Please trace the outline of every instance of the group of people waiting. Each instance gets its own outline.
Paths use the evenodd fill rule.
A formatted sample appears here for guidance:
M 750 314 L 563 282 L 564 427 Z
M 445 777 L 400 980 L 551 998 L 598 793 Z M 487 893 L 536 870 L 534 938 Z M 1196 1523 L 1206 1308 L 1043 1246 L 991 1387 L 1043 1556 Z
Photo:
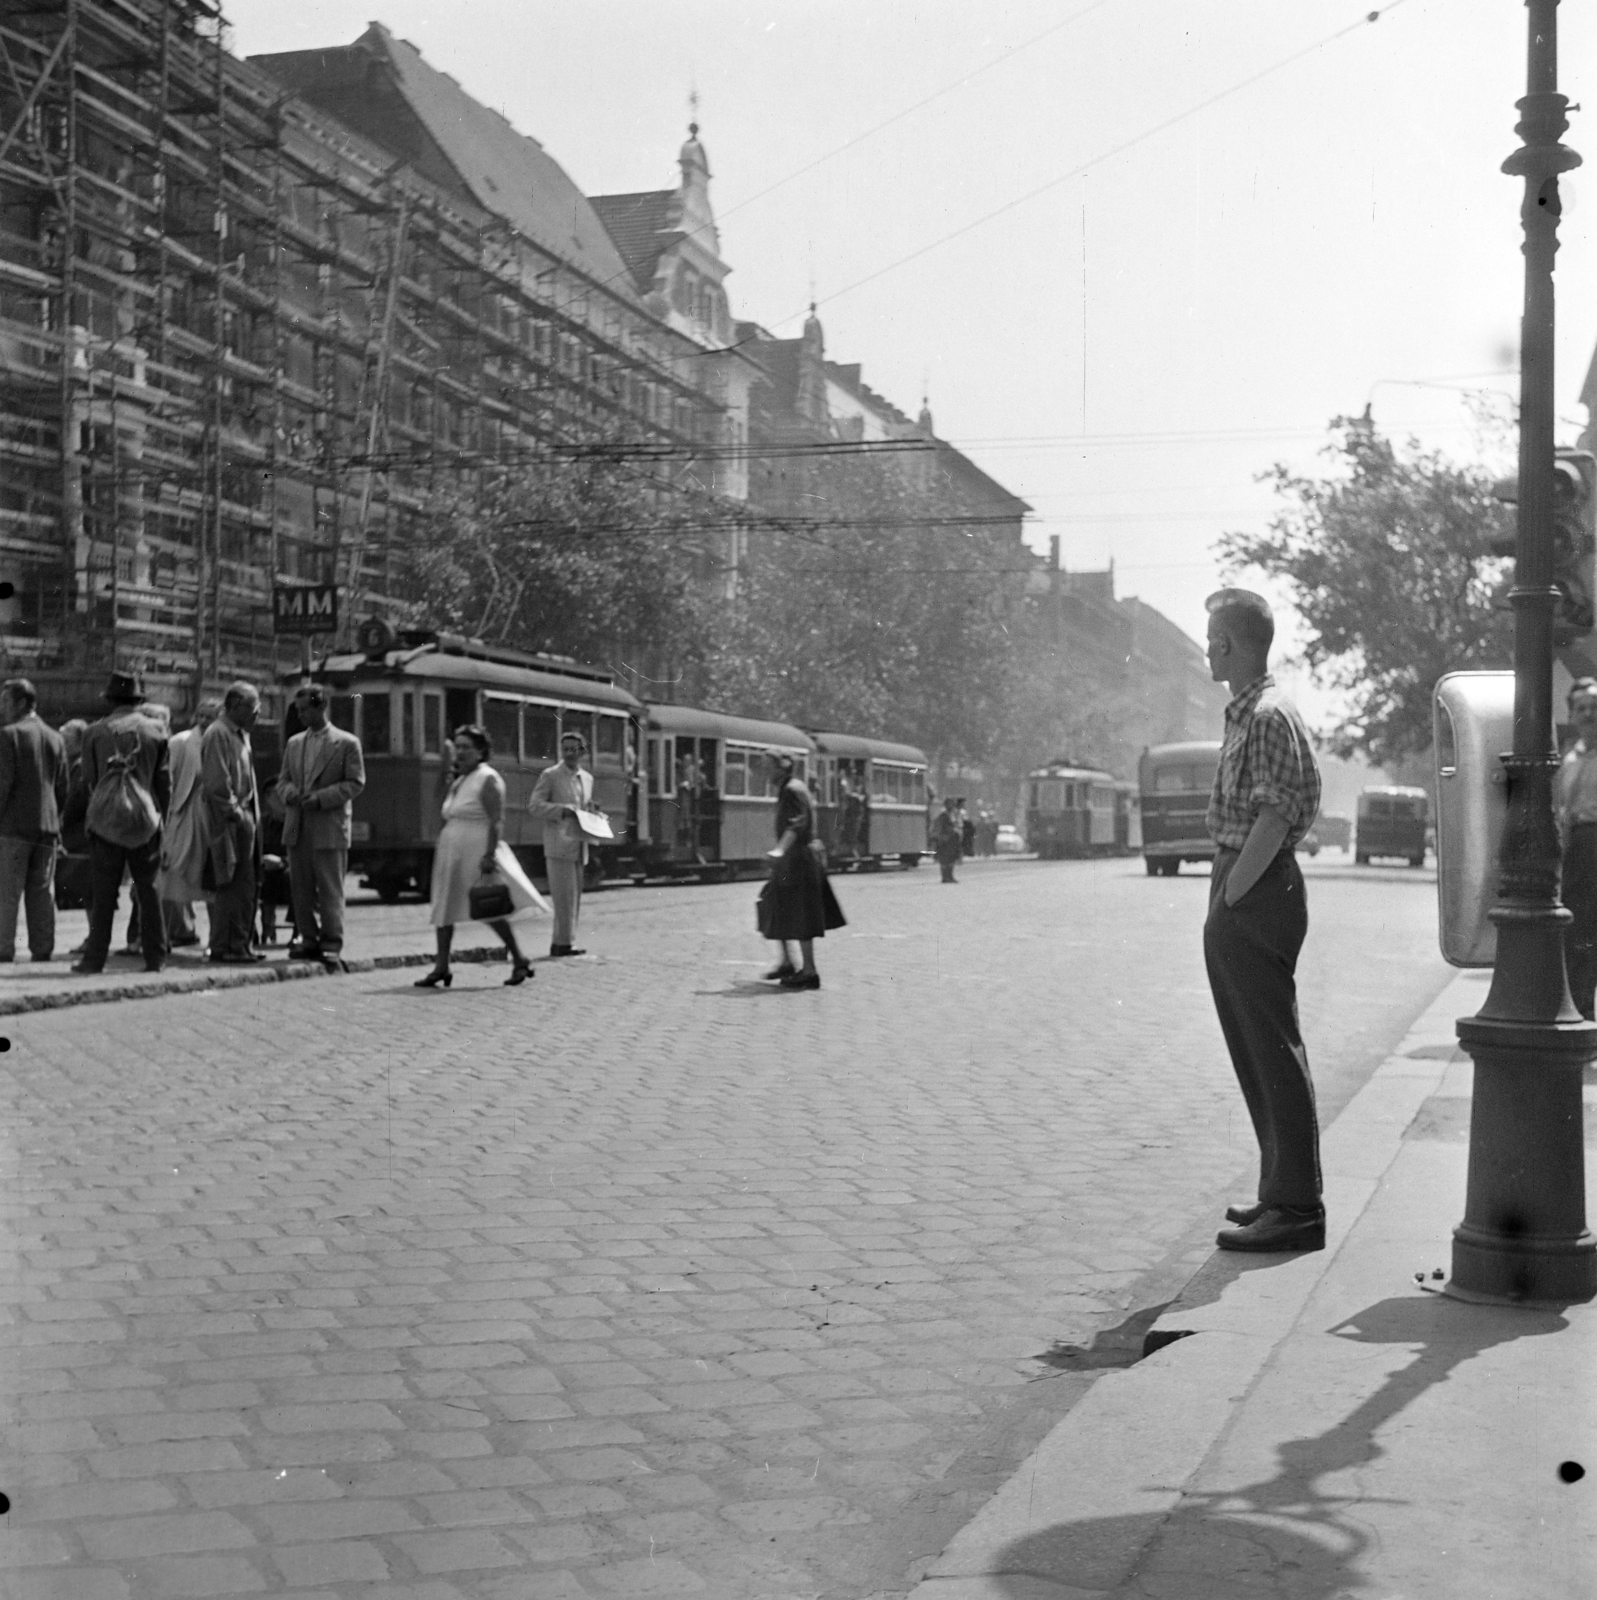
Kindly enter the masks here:
M 137 674 L 113 671 L 105 689 L 106 714 L 92 723 L 75 718 L 54 731 L 38 717 L 36 689 L 25 679 L 11 680 L 0 696 L 0 960 L 13 960 L 19 899 L 25 912 L 30 953 L 37 962 L 55 958 L 55 868 L 61 856 L 87 857 L 89 930 L 72 971 L 101 973 L 111 952 L 113 924 L 123 883 L 130 880 L 133 900 L 126 945 L 150 971 L 160 971 L 174 947 L 199 944 L 194 907 L 202 899 L 209 910 L 209 957 L 222 964 L 252 964 L 265 958 L 255 945 L 261 876 L 263 803 L 250 736 L 260 710 L 260 693 L 250 682 L 235 682 L 222 697 L 201 699 L 190 727 L 173 733 L 168 707 L 147 699 Z M 310 684 L 294 699 L 297 727 L 265 809 L 279 817 L 297 933 L 289 954 L 337 962 L 343 942 L 343 882 L 350 840 L 350 803 L 365 785 L 359 740 L 328 723 L 326 691 Z

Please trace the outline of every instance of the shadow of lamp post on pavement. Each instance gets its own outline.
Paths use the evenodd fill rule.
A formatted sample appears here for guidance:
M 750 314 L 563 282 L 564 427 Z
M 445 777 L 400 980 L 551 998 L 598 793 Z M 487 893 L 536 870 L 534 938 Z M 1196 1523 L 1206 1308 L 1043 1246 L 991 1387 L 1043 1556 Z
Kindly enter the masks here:
M 1358 1489 L 1360 1473 L 1384 1455 L 1380 1431 L 1467 1361 L 1514 1340 L 1556 1334 L 1568 1326 L 1557 1310 L 1461 1306 L 1433 1293 L 1381 1300 L 1329 1329 L 1330 1336 L 1366 1345 L 1415 1346 L 1414 1358 L 1392 1372 L 1356 1408 L 1317 1434 L 1286 1440 L 1277 1447 L 1274 1474 L 1236 1487 L 1188 1490 L 1173 1509 L 1052 1524 L 1010 1542 L 992 1564 L 989 1580 L 995 1590 L 1019 1600 L 1039 1600 L 1062 1585 L 1067 1591 L 1108 1592 L 1157 1600 L 1335 1600 L 1362 1590 L 1361 1560 L 1379 1540 L 1378 1522 L 1365 1509 L 1381 1502 Z
M 1560 847 L 1551 798 L 1559 761 L 1553 737 L 1552 650 L 1560 591 L 1554 583 L 1554 264 L 1559 216 L 1559 174 L 1580 165 L 1580 156 L 1559 142 L 1567 127 L 1567 98 L 1557 91 L 1557 0 L 1528 0 L 1527 94 L 1517 102 L 1522 146 L 1503 163 L 1505 173 L 1522 177 L 1525 274 L 1521 345 L 1521 402 L 1514 607 L 1514 748 L 1503 758 L 1509 796 L 1497 902 L 1489 913 L 1498 937 L 1492 989 L 1478 1014 L 1457 1022 L 1459 1040 L 1475 1062 L 1465 1217 L 1455 1231 L 1448 1294 L 1460 1299 L 1519 1305 L 1579 1302 L 1597 1296 L 1597 1242 L 1586 1226 L 1581 1069 L 1597 1055 L 1597 1025 L 1583 1021 L 1569 1000 L 1562 941 L 1571 915 L 1559 902 Z

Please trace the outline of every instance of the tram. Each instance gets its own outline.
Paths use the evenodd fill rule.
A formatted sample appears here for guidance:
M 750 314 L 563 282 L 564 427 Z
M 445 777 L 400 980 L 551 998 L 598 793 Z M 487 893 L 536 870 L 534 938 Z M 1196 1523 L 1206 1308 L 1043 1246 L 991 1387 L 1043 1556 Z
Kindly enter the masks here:
M 361 626 L 358 652 L 313 660 L 309 676 L 330 688 L 329 720 L 360 737 L 367 767 L 367 787 L 354 801 L 350 865 L 386 903 L 412 888 L 426 895 L 450 769 L 450 730 L 468 722 L 483 726 L 493 743 L 492 764 L 506 782 L 503 836 L 531 876 L 544 874 L 541 827 L 526 815 L 526 803 L 541 771 L 559 759 L 560 737 L 569 729 L 583 732 L 590 748 L 595 804 L 609 814 L 618 839 L 593 850 L 589 870 L 594 879 L 619 871 L 636 847 L 640 815 L 637 790 L 639 728 L 646 713 L 642 703 L 599 670 L 443 633 L 395 631 L 374 619 Z
M 1077 766 L 1063 759 L 1028 773 L 1028 806 L 1026 816 L 1026 838 L 1031 849 L 1042 859 L 1111 854 L 1126 847 L 1123 837 L 1129 827 L 1129 818 L 1117 829 L 1117 812 L 1124 814 L 1124 805 L 1117 802 L 1117 780 L 1106 770 Z
M 1206 816 L 1221 751 L 1220 741 L 1191 741 L 1150 747 L 1138 762 L 1142 829 L 1142 851 L 1148 875 L 1177 875 L 1183 861 L 1212 862 L 1216 850 L 1207 832 Z
M 916 747 L 835 732 L 819 731 L 811 735 L 816 753 L 812 787 L 817 797 L 818 828 L 833 868 L 877 869 L 894 857 L 905 867 L 914 867 L 927 852 L 927 756 Z
M 739 870 L 764 865 L 765 854 L 773 847 L 776 786 L 769 755 L 778 752 L 793 756 L 798 777 L 809 778 L 815 752 L 808 734 L 789 724 L 734 717 L 677 705 L 652 704 L 646 708 L 646 809 L 641 811 L 633 849 L 645 874 L 732 878 Z

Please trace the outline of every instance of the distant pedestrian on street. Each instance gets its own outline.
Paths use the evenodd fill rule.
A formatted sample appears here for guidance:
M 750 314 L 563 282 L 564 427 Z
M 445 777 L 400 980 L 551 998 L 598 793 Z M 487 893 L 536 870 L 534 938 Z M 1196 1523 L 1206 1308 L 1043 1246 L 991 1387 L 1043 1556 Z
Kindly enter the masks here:
M 580 956 L 586 952 L 576 945 L 584 874 L 589 848 L 578 813 L 596 811 L 592 801 L 594 776 L 579 765 L 588 748 L 585 736 L 571 728 L 561 734 L 561 760 L 540 773 L 527 804 L 528 814 L 542 825 L 547 880 L 555 912 L 550 957 Z
M 958 816 L 958 799 L 949 796 L 944 798 L 943 809 L 933 820 L 930 835 L 932 850 L 941 870 L 941 882 L 956 883 L 955 869 L 961 858 L 963 849 L 962 832 Z
M 85 818 L 91 865 L 91 899 L 88 937 L 73 972 L 102 972 L 111 947 L 112 927 L 124 871 L 130 874 L 140 917 L 141 948 L 146 970 L 160 971 L 166 956 L 165 924 L 156 883 L 160 862 L 162 822 L 171 795 L 166 729 L 139 710 L 144 695 L 135 674 L 112 672 L 104 696 L 112 710 L 89 728 L 84 738 L 83 779 L 88 797 Z
M 508 886 L 510 909 L 505 916 L 485 919 L 508 950 L 513 965 L 505 986 L 518 986 L 536 975 L 520 947 L 508 917 L 532 908 L 548 909 L 501 836 L 506 789 L 501 775 L 488 763 L 493 748 L 487 732 L 477 724 L 458 727 L 453 737 L 454 776 L 443 802 L 444 825 L 435 847 L 431 883 L 431 916 L 435 927 L 436 953 L 434 968 L 414 985 L 420 989 L 452 984 L 450 961 L 454 924 L 478 918 L 471 905 L 471 889 L 486 878 Z
M 201 736 L 202 788 L 207 815 L 208 853 L 203 880 L 212 891 L 210 957 L 213 962 L 234 965 L 252 964 L 265 959 L 254 947 L 256 899 L 260 862 L 260 809 L 250 735 L 259 714 L 259 693 L 249 682 L 237 681 L 225 692 L 222 713 Z
M 1567 704 L 1578 738 L 1564 757 L 1559 777 L 1558 797 L 1563 849 L 1562 901 L 1574 918 L 1565 931 L 1566 971 L 1572 1001 L 1583 1017 L 1592 1021 L 1597 990 L 1597 678 L 1584 677 L 1570 686 Z
M 1293 851 L 1319 811 L 1321 781 L 1306 726 L 1267 670 L 1275 626 L 1269 604 L 1258 594 L 1228 587 L 1208 597 L 1208 656 L 1213 679 L 1229 684 L 1233 697 L 1226 709 L 1223 745 L 1206 821 L 1216 849 L 1204 938 L 1206 965 L 1218 1015 L 1261 1150 L 1257 1204 L 1226 1211 L 1234 1226 L 1217 1234 L 1222 1249 L 1262 1252 L 1316 1250 L 1324 1247 L 1325 1228 L 1315 1095 L 1297 1015 L 1295 966 L 1307 929 L 1304 882 Z
M 55 929 L 54 871 L 68 789 L 68 760 L 63 739 L 37 716 L 37 693 L 31 681 L 19 677 L 0 686 L 0 800 L 0 962 L 13 962 L 19 902 L 24 907 L 30 953 L 34 961 L 48 961 L 53 958 Z
M 790 989 L 818 990 L 822 984 L 814 959 L 813 942 L 846 922 L 830 884 L 815 838 L 813 801 L 808 787 L 795 774 L 795 758 L 783 752 L 768 753 L 778 787 L 775 821 L 778 842 L 767 854 L 772 862 L 772 874 L 761 894 L 759 906 L 760 931 L 768 939 L 780 942 L 783 953 L 778 966 L 764 976 Z M 800 948 L 800 964 L 794 965 L 789 946 L 795 940 Z
M 968 858 L 974 857 L 976 842 L 976 826 L 962 798 L 959 803 L 958 817 L 961 834 L 961 853 Z
M 283 844 L 287 857 L 298 944 L 290 946 L 290 957 L 337 964 L 344 942 L 344 887 L 352 830 L 352 802 L 365 788 L 365 771 L 359 739 L 329 723 L 327 690 L 319 683 L 300 688 L 294 700 L 305 729 L 289 738 L 276 791 L 284 807 Z
M 209 828 L 202 784 L 202 743 L 204 732 L 221 713 L 222 701 L 211 695 L 198 701 L 192 726 L 168 739 L 171 797 L 164 826 L 160 876 L 158 882 L 171 947 L 198 945 L 199 941 L 192 904 L 205 895 L 201 882 L 209 847 Z

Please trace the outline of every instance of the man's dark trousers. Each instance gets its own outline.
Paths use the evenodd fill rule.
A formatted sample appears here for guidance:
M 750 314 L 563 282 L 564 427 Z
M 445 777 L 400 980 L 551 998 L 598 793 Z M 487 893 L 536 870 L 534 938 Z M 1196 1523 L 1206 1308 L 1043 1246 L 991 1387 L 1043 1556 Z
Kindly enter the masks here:
M 134 895 L 139 906 L 143 956 L 147 967 L 159 966 L 167 951 L 165 928 L 156 882 L 160 864 L 161 836 L 159 832 L 148 843 L 130 849 L 89 833 L 91 900 L 88 937 L 81 957 L 83 965 L 97 970 L 103 968 L 110 950 L 113 921 L 125 867 L 131 875 Z
M 1571 826 L 1563 860 L 1562 900 L 1574 919 L 1564 930 L 1567 978 L 1572 1000 L 1582 1016 L 1592 1019 L 1597 991 L 1597 824 L 1588 823 Z
M 210 953 L 213 960 L 249 956 L 253 950 L 258 878 L 257 837 L 252 824 L 235 821 L 238 848 L 236 869 L 233 878 L 227 884 L 217 884 L 210 908 L 211 924 Z
M 1204 940 L 1206 965 L 1218 1016 L 1262 1152 L 1257 1200 L 1266 1206 L 1310 1210 L 1322 1204 L 1315 1095 L 1296 1013 L 1295 964 L 1307 930 L 1304 883 L 1295 858 L 1289 851 L 1276 856 L 1254 886 L 1233 908 L 1224 904 L 1225 884 L 1238 857 L 1235 851 L 1221 849 L 1215 860 Z

